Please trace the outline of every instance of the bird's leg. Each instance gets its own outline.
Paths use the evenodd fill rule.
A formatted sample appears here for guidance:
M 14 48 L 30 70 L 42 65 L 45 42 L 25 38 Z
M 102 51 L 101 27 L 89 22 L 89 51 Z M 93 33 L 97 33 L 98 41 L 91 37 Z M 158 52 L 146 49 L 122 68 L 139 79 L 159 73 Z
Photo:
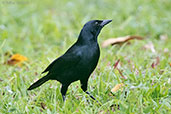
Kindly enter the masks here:
M 61 91 L 62 96 L 64 103 L 65 101 L 65 97 L 68 87 L 68 85 L 66 85 L 62 84 Z
M 86 80 L 82 81 L 81 82 L 81 87 L 84 92 L 89 95 L 92 99 L 97 101 L 98 102 L 95 98 L 95 97 L 92 96 L 87 90 L 87 84 L 88 80 L 84 81 Z

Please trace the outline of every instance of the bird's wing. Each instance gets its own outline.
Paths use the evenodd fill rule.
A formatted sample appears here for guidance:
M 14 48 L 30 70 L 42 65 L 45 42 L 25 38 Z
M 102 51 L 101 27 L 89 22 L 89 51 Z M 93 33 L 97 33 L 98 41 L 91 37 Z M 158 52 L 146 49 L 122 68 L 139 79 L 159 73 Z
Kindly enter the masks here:
M 80 60 L 81 58 L 80 53 L 76 51 L 71 51 L 71 50 L 67 52 L 63 55 L 52 62 L 42 73 L 44 73 L 48 71 L 50 72 L 51 71 L 57 71 L 68 68 L 75 66 Z
M 50 70 L 57 61 L 61 61 L 58 59 L 62 58 L 60 56 L 59 58 L 53 61 L 42 73 L 44 73 Z

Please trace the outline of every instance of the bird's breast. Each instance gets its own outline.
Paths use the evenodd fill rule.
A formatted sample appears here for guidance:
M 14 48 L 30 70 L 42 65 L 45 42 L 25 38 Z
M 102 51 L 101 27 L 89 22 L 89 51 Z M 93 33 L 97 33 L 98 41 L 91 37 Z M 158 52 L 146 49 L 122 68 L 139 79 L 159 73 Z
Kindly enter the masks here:
M 83 55 L 83 59 L 87 60 L 88 61 L 95 60 L 93 59 L 97 60 L 98 59 L 100 55 L 100 51 L 98 45 L 93 45 L 89 46 L 86 46 L 82 53 Z
M 81 55 L 81 60 L 79 66 L 82 66 L 79 68 L 81 68 L 80 70 L 84 72 L 82 73 L 90 74 L 91 74 L 91 73 L 95 68 L 97 65 L 100 55 L 100 50 L 98 44 L 94 44 L 94 45 L 84 47 L 83 51 L 81 53 L 82 57 Z

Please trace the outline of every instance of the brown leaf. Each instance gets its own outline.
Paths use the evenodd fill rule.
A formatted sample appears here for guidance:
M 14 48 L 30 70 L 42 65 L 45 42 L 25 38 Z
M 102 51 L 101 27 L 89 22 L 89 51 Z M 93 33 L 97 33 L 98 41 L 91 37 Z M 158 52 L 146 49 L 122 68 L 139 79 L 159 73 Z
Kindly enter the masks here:
M 118 59 L 114 65 L 114 69 L 117 67 L 120 61 L 120 59 Z
M 19 54 L 15 54 L 11 56 L 11 57 L 7 62 L 7 64 L 12 65 L 19 64 L 19 65 L 23 62 L 28 60 L 27 57 L 24 56 Z
M 126 42 L 130 40 L 137 39 L 137 40 L 141 40 L 144 38 L 140 36 L 131 36 L 129 35 L 127 36 L 115 38 L 111 38 L 106 40 L 102 43 L 102 47 L 106 47 L 110 45 L 121 44 Z
M 116 92 L 124 86 L 124 84 L 123 83 L 115 85 L 115 87 L 111 89 L 111 92 Z

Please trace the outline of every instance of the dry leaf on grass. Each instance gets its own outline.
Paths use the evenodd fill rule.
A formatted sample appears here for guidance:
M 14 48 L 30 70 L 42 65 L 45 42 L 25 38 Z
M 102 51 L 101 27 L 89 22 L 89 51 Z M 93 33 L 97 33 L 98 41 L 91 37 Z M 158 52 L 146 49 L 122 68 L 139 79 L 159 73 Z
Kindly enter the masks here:
M 102 43 L 102 47 L 106 47 L 110 45 L 121 44 L 126 42 L 130 40 L 136 39 L 139 40 L 143 40 L 143 37 L 139 36 L 131 36 L 129 35 L 127 36 L 115 38 L 111 38 L 106 40 Z
M 24 56 L 19 54 L 15 54 L 11 56 L 11 57 L 7 62 L 7 64 L 12 65 L 18 64 L 21 65 L 21 63 L 28 60 L 27 57 Z
M 123 83 L 115 85 L 115 87 L 111 89 L 111 92 L 116 92 L 124 86 L 124 84 Z

